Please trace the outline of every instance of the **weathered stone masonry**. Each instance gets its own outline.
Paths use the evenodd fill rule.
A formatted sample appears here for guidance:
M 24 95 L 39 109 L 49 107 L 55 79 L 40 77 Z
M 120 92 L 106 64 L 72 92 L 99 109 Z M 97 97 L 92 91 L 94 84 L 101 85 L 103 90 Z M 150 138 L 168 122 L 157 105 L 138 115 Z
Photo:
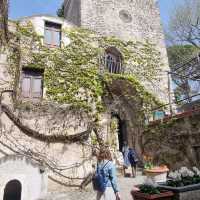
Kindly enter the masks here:
M 23 189 L 25 184 L 29 186 L 35 181 L 32 178 L 26 179 L 32 171 L 38 181 L 41 177 L 45 178 L 35 190 L 36 196 L 33 196 L 33 200 L 44 197 L 48 189 L 50 191 L 61 190 L 61 185 L 68 186 L 79 187 L 81 182 L 92 169 L 92 153 L 90 145 L 96 142 L 90 130 L 90 122 L 94 120 L 88 114 L 81 110 L 73 110 L 69 105 L 50 102 L 46 95 L 45 87 L 43 97 L 45 98 L 40 102 L 24 102 L 14 105 L 10 94 L 3 94 L 1 111 L 0 116 L 1 127 L 0 134 L 0 157 L 7 158 L 3 160 L 0 166 L 1 175 L 4 171 L 6 165 L 12 173 L 12 176 L 7 175 L 1 188 L 1 196 L 9 179 L 18 179 L 21 183 Z M 66 1 L 69 14 L 72 17 L 69 22 L 63 19 L 43 15 L 39 16 L 27 17 L 20 21 L 21 25 L 31 21 L 36 33 L 43 37 L 45 22 L 48 21 L 63 25 L 61 29 L 65 29 L 71 28 L 77 25 L 91 29 L 102 35 L 113 35 L 123 40 L 127 40 L 131 39 L 136 40 L 143 41 L 147 39 L 157 44 L 158 48 L 163 56 L 164 70 L 168 69 L 163 33 L 160 24 L 159 12 L 153 1 L 101 1 L 88 0 L 84 1 L 77 0 L 75 1 Z M 112 119 L 112 115 L 117 116 L 123 121 L 126 126 L 125 134 L 123 139 L 128 141 L 129 145 L 136 148 L 141 156 L 142 133 L 138 125 L 138 121 L 143 122 L 143 116 L 141 113 L 143 101 L 136 88 L 132 85 L 126 79 L 118 80 L 113 80 L 108 87 L 113 97 L 105 96 L 106 112 L 100 114 L 99 118 L 100 132 L 105 134 L 100 135 L 110 143 L 110 124 Z M 0 58 L 0 83 L 1 91 L 10 88 L 12 77 L 9 73 L 7 59 L 8 52 L 3 52 Z M 153 91 L 162 100 L 166 101 L 166 95 L 167 79 L 165 75 L 159 83 L 162 85 L 163 92 L 165 96 L 160 95 L 160 91 Z M 71 40 L 62 33 L 61 47 L 69 45 Z M 25 189 L 23 195 L 22 200 L 26 200 L 30 189 Z M 118 141 L 118 131 L 115 130 L 113 138 Z M 76 137 L 77 133 L 84 133 L 84 139 Z M 10 169 L 12 164 L 17 166 L 15 173 Z M 56 140 L 65 135 L 66 141 Z M 32 165 L 32 161 L 42 164 L 38 166 Z M 77 139 L 70 142 L 67 138 L 74 138 L 74 135 Z M 19 169 L 20 164 L 24 170 Z M 47 185 L 47 174 L 49 179 Z M 156 19 L 153 23 L 151 19 Z M 16 86 L 20 88 L 20 83 Z M 21 155 L 20 158 L 15 155 Z
M 158 75 L 160 82 L 156 82 L 154 87 L 147 85 L 147 87 L 164 101 L 167 101 L 167 90 L 168 86 L 167 81 L 167 75 L 166 71 L 169 71 L 168 61 L 163 30 L 160 19 L 160 14 L 158 6 L 155 0 L 151 0 L 65 0 L 65 18 L 69 21 L 78 26 L 84 27 L 95 31 L 100 34 L 104 36 L 115 36 L 120 39 L 125 40 L 143 41 L 148 40 L 156 45 L 156 48 L 160 51 L 163 65 L 162 70 Z
M 169 165 L 170 169 L 177 169 L 183 166 L 193 167 L 194 166 L 200 166 L 200 161 L 199 163 L 200 155 L 200 116 L 199 111 L 194 112 L 193 110 L 189 113 L 185 113 L 181 115 L 168 120 L 164 122 L 160 122 L 156 124 L 153 124 L 148 127 L 143 134 L 143 153 L 149 155 L 153 156 L 155 163 L 165 164 Z

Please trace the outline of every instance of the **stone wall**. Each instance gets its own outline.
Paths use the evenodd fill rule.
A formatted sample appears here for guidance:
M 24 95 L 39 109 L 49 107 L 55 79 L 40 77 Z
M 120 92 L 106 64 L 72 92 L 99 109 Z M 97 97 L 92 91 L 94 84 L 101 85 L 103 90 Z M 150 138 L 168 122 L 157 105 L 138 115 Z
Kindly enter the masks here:
M 34 15 L 36 16 L 25 17 L 20 19 L 20 23 L 22 24 L 25 23 L 25 24 L 30 21 L 32 24 L 34 28 L 36 33 L 40 36 L 44 37 L 45 23 L 46 22 L 51 22 L 59 24 L 61 24 L 62 28 L 61 26 L 62 29 L 73 27 L 74 25 L 67 21 L 63 19 L 58 17 L 54 17 L 46 15 Z M 61 41 L 62 45 L 68 45 L 70 42 L 69 38 L 63 33 L 62 32 Z
M 45 141 L 38 139 L 35 137 L 37 134 L 31 136 L 21 130 L 20 127 L 16 126 L 13 122 L 5 113 L 1 113 L 0 119 L 1 121 L 1 141 L 0 148 L 4 151 L 0 153 L 2 157 L 3 156 L 19 153 L 20 154 L 29 155 L 34 160 L 44 162 L 44 165 L 50 169 L 49 174 L 50 175 L 54 176 L 53 172 L 54 168 L 59 170 L 64 168 L 63 174 L 67 174 L 69 177 L 76 178 L 84 178 L 91 170 L 91 149 L 84 145 L 63 141 L 56 142 L 56 138 L 54 142 L 48 142 L 48 139 Z M 80 114 L 71 112 L 67 109 L 62 108 L 51 105 L 35 105 L 30 106 L 30 104 L 15 110 L 15 112 L 11 107 L 12 112 L 17 116 L 21 123 L 26 126 L 40 134 L 44 136 L 48 136 L 55 135 L 55 138 L 60 135 L 68 136 L 76 134 L 88 130 L 88 118 L 80 113 Z M 81 142 L 90 142 L 86 140 Z
M 10 85 L 11 81 L 11 76 L 9 75 L 7 59 L 7 53 L 6 51 L 2 52 L 4 51 L 0 52 L 0 91 L 5 90 L 11 89 Z M 10 103 L 9 98 L 10 100 L 10 94 L 8 93 L 6 94 L 4 94 L 3 97 L 4 100 L 7 101 L 8 105 Z
M 86 113 L 72 109 L 69 105 L 64 105 L 54 104 L 44 100 L 41 102 L 25 102 L 18 104 L 13 104 L 12 98 L 5 92 L 2 103 L 8 107 L 12 114 L 16 117 L 15 121 L 8 116 L 3 108 L 0 111 L 0 131 L 1 135 L 0 148 L 0 157 L 4 158 L 10 155 L 24 155 L 35 161 L 44 165 L 50 170 L 47 173 L 50 180 L 49 190 L 59 190 L 60 186 L 52 183 L 57 182 L 62 185 L 74 185 L 77 187 L 85 176 L 92 170 L 91 146 L 93 138 L 90 137 L 80 142 L 55 141 L 42 140 L 37 136 L 42 134 L 43 138 L 48 138 L 48 136 L 72 136 L 89 129 L 89 125 L 92 120 Z M 112 113 L 118 115 L 120 119 L 126 121 L 126 137 L 130 147 L 135 147 L 138 153 L 141 154 L 141 132 L 138 124 L 141 120 L 142 100 L 135 87 L 125 80 L 114 80 L 108 89 L 112 92 L 112 97 L 108 96 L 105 102 L 107 109 L 106 113 L 100 117 L 99 122 L 102 134 L 102 138 L 109 140 L 109 129 Z M 71 24 L 56 18 L 56 19 L 46 16 L 34 16 L 34 17 L 22 19 L 21 23 L 31 20 L 37 33 L 42 36 L 44 35 L 44 21 L 52 21 L 63 24 L 63 27 L 71 27 Z M 0 71 L 1 91 L 5 89 L 11 85 L 12 80 L 6 60 L 6 52 L 4 52 L 0 59 L 1 70 Z M 26 128 L 22 129 L 18 124 L 20 123 Z M 24 170 L 23 176 L 26 177 L 26 170 Z M 29 134 L 30 129 L 35 131 Z M 0 175 L 4 173 L 1 170 Z
M 59 180 L 61 183 L 77 185 L 83 180 L 75 178 L 84 178 L 92 169 L 91 147 L 89 146 L 92 142 L 92 137 L 84 141 L 87 145 L 78 143 L 56 142 L 41 141 L 33 136 L 28 135 L 21 130 L 20 127 L 16 126 L 4 112 L 0 112 L 0 129 L 1 133 L 0 152 L 0 157 L 4 158 L 8 155 L 15 155 L 17 154 L 30 156 L 30 159 L 41 162 L 43 161 L 45 166 L 49 169 L 47 173 L 49 180 L 48 190 L 51 191 L 60 190 L 62 187 L 51 180 Z M 3 99 L 2 103 L 7 105 L 12 112 L 19 120 L 22 124 L 37 132 L 44 136 L 57 135 L 73 135 L 87 130 L 89 123 L 91 120 L 85 112 L 71 109 L 70 105 L 61 105 L 45 101 L 39 102 L 23 102 L 23 104 L 13 106 L 12 99 L 8 97 Z M 110 131 L 111 113 L 117 114 L 122 120 L 126 120 L 126 128 L 127 133 L 126 138 L 128 141 L 130 146 L 135 147 L 136 145 L 139 153 L 138 142 L 138 131 L 136 125 L 139 112 L 141 108 L 141 101 L 137 99 L 137 93 L 133 85 L 129 85 L 125 80 L 117 81 L 116 79 L 110 87 L 113 97 L 112 101 L 108 99 L 104 101 L 107 105 L 107 112 L 102 115 L 99 123 L 101 127 L 102 137 L 109 142 L 110 137 L 109 133 Z M 10 80 L 9 74 L 7 71 L 6 60 L 3 65 L 5 72 L 1 74 L 6 80 Z M 61 170 L 63 176 L 70 177 L 70 178 L 63 177 L 54 172 L 55 169 Z M 135 97 L 134 100 L 126 96 L 127 93 Z M 7 77 L 3 76 L 6 71 L 7 73 Z M 6 92 L 3 97 L 7 96 Z M 113 137 L 117 140 L 117 136 Z M 26 177 L 26 173 L 22 175 Z
M 160 46 L 165 49 L 163 32 L 161 24 L 160 19 L 159 9 L 153 0 L 123 0 L 119 1 L 103 0 L 78 0 L 74 1 L 70 0 L 65 0 L 65 16 L 67 20 L 71 21 L 75 24 L 78 25 L 75 21 L 78 21 L 78 18 L 81 22 L 80 25 L 96 31 L 98 33 L 105 35 L 111 35 L 115 36 L 124 40 L 140 40 L 149 39 Z M 73 16 L 77 19 L 74 21 L 70 17 Z
M 34 134 L 31 136 L 26 133 L 9 118 L 1 108 L 0 111 L 0 131 L 1 135 L 0 148 L 0 158 L 3 162 L 0 162 L 0 175 L 1 179 L 0 192 L 0 199 L 2 199 L 5 186 L 6 183 L 12 179 L 16 179 L 20 181 L 23 188 L 29 188 L 24 190 L 25 194 L 23 194 L 22 199 L 28 199 L 29 195 L 35 199 L 43 194 L 39 184 L 33 191 L 30 191 L 30 187 L 36 183 L 40 184 L 36 170 L 39 174 L 39 168 L 33 168 L 23 160 L 17 160 L 15 159 L 7 162 L 7 158 L 11 156 L 22 155 L 29 158 L 30 162 L 33 161 L 42 165 L 47 169 L 46 174 L 49 178 L 48 190 L 59 190 L 60 186 L 59 184 L 74 184 L 79 185 L 92 169 L 91 146 L 90 148 L 91 141 L 89 138 L 82 141 L 86 143 L 86 145 L 78 143 L 62 141 L 54 142 L 43 141 L 36 138 Z M 24 102 L 20 105 L 16 104 L 14 108 L 12 99 L 10 93 L 3 93 L 1 103 L 7 106 L 21 124 L 31 129 L 44 136 L 56 135 L 55 137 L 60 135 L 67 136 L 74 135 L 88 130 L 88 125 L 91 120 L 86 113 L 72 109 L 69 105 L 61 105 L 45 101 L 41 102 Z M 0 90 L 1 92 L 8 89 L 12 89 L 11 85 L 12 80 L 7 61 L 7 52 L 5 51 L 0 54 Z M 46 184 L 45 189 L 47 191 L 47 186 Z M 56 182 L 58 179 L 60 183 Z
M 195 190 L 184 192 L 183 192 L 176 196 L 176 199 L 187 200 L 199 200 L 200 198 L 200 190 L 195 189 Z
M 154 124 L 150 125 L 145 131 L 143 135 L 143 153 L 149 155 L 153 156 L 155 163 L 161 164 L 165 164 L 169 165 L 171 169 L 179 168 L 182 166 L 189 166 L 187 167 L 196 166 L 200 166 L 200 161 L 199 163 L 200 157 L 200 115 L 199 111 L 197 112 L 192 111 L 188 113 L 184 113 L 175 117 L 164 122 L 159 122 L 158 124 Z
M 3 88 L 7 87 L 9 86 L 8 81 L 9 83 L 9 79 L 6 79 L 9 78 L 7 68 L 6 69 L 7 65 L 7 57 L 6 52 L 2 53 L 4 52 L 1 53 L 0 51 L 0 87 Z M 7 78 L 5 79 L 6 76 Z
M 70 22 L 71 22 L 76 25 L 79 26 L 81 25 L 81 15 L 80 11 L 81 7 L 81 0 L 65 0 L 64 6 L 65 12 L 65 18 Z
M 30 161 L 27 158 L 18 156 L 6 156 L 5 158 L 1 159 L 0 160 L 0 180 L 1 178 L 0 187 L 0 199 L 3 200 L 4 191 L 7 184 L 8 183 L 13 180 L 16 180 L 20 182 L 22 187 L 21 200 L 34 200 L 38 199 L 43 196 L 46 195 L 47 191 L 47 173 L 44 171 L 40 171 L 40 166 L 37 165 L 37 164 Z
M 96 0 L 65 0 L 65 18 L 76 25 L 88 28 L 95 31 L 101 35 L 106 36 L 114 36 L 123 40 L 144 41 L 146 39 L 155 44 L 156 47 L 161 54 L 163 65 L 163 70 L 159 72 L 157 82 L 152 85 L 145 83 L 145 86 L 155 94 L 163 101 L 168 102 L 168 79 L 166 71 L 169 71 L 169 68 L 164 35 L 160 19 L 160 14 L 158 6 L 153 0 Z

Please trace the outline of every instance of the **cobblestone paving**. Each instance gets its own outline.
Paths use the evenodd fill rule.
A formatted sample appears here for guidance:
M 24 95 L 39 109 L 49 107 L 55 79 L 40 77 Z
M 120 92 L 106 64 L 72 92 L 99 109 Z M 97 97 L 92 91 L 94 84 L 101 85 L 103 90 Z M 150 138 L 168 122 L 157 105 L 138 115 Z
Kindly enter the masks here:
M 56 193 L 50 194 L 44 199 L 40 199 L 43 200 L 95 200 L 96 194 L 92 189 L 91 186 L 86 189 L 87 190 L 82 191 L 73 189 L 67 189 L 65 193 Z M 132 198 L 130 194 L 131 188 L 135 185 L 143 183 L 145 179 L 145 177 L 141 175 L 139 175 L 135 178 L 126 178 L 122 177 L 118 178 L 122 200 L 132 200 Z

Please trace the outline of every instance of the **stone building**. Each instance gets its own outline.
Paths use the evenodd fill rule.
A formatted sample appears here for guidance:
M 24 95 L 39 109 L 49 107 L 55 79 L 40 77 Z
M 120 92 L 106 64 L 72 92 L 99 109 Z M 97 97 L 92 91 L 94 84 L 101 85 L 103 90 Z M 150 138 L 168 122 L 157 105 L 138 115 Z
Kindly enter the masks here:
M 79 182 L 91 171 L 91 153 L 88 147 L 77 143 L 82 137 L 88 138 L 88 121 L 87 116 L 84 112 L 71 110 L 69 105 L 55 103 L 48 100 L 45 93 L 45 87 L 42 86 L 44 77 L 43 75 L 44 71 L 40 69 L 27 68 L 22 65 L 20 69 L 19 82 L 17 86 L 20 92 L 19 97 L 21 104 L 20 108 L 14 107 L 12 96 L 12 89 L 13 77 L 10 71 L 9 54 L 9 50 L 2 47 L 0 55 L 0 73 L 1 103 L 2 107 L 1 118 L 1 134 L 0 155 L 1 159 L 0 164 L 0 175 L 1 179 L 0 190 L 0 199 L 31 200 L 42 198 L 47 194 L 47 191 L 59 191 L 64 183 L 73 185 L 73 178 Z M 45 29 L 45 22 L 57 24 L 70 28 L 72 25 L 63 19 L 49 16 L 41 15 L 19 19 L 22 26 L 31 22 L 38 35 L 44 35 Z M 77 133 L 83 133 L 83 135 L 78 135 L 77 138 L 70 138 L 74 141 L 70 144 L 61 139 L 61 143 L 57 142 L 49 143 L 41 140 L 33 135 L 23 134 L 30 132 L 22 128 L 24 125 L 41 134 L 46 136 L 56 134 L 65 135 L 73 135 Z M 15 23 L 9 22 L 9 30 L 13 33 L 17 32 Z M 68 37 L 62 37 L 62 41 L 63 45 L 68 45 L 70 41 Z M 59 177 L 59 174 L 67 170 L 65 178 Z M 3 105 L 4 105 L 8 112 L 3 112 Z M 44 157 L 49 164 L 43 164 Z M 44 39 L 42 45 L 46 45 Z M 13 118 L 19 118 L 16 122 Z M 57 45 L 56 41 L 52 45 Z M 67 179 L 63 182 L 61 179 Z
M 157 1 L 153 0 L 86 0 L 65 0 L 64 7 L 65 5 L 65 18 L 69 21 L 78 26 L 88 28 L 97 32 L 103 35 L 115 36 L 123 40 L 130 40 L 143 41 L 148 40 L 154 43 L 161 54 L 163 66 L 162 69 L 158 75 L 160 82 L 153 85 L 153 86 L 146 83 L 146 86 L 150 89 L 165 102 L 168 102 L 168 84 L 167 71 L 169 71 L 169 68 L 164 35 L 163 30 L 160 19 L 160 13 Z
M 168 69 L 166 53 L 158 9 L 154 1 L 132 1 L 85 1 L 76 0 L 72 1 L 65 1 L 65 19 L 44 15 L 25 17 L 19 20 L 20 28 L 15 23 L 11 23 L 10 28 L 11 33 L 20 33 L 24 35 L 11 43 L 11 48 L 1 48 L 0 57 L 0 69 L 1 111 L 0 115 L 1 129 L 0 152 L 0 175 L 1 179 L 0 190 L 0 199 L 6 200 L 11 197 L 17 200 L 35 200 L 44 197 L 48 191 L 61 191 L 63 186 L 69 186 L 78 187 L 92 169 L 92 149 L 96 144 L 97 137 L 95 128 L 90 125 L 98 120 L 100 136 L 116 151 L 121 150 L 123 141 L 127 140 L 129 144 L 140 151 L 140 143 L 141 131 L 136 122 L 144 116 L 139 114 L 145 100 L 148 101 L 151 92 L 163 101 L 167 101 L 167 77 L 163 72 Z M 143 91 L 143 87 L 134 79 L 130 79 L 134 84 L 127 83 L 123 77 L 124 72 L 130 75 L 128 61 L 126 71 L 123 68 L 127 51 L 122 44 L 122 52 L 118 47 L 113 46 L 113 41 L 124 44 L 130 39 L 145 42 L 144 38 L 156 43 L 156 50 L 160 51 L 163 65 L 162 71 L 156 74 L 161 78 L 153 85 L 149 85 L 147 80 L 144 84 L 149 93 L 145 92 L 146 97 L 142 98 L 138 91 Z M 91 91 L 96 89 L 88 90 L 83 87 L 85 82 L 81 80 L 82 87 L 71 87 L 71 80 L 62 79 L 62 75 L 69 72 L 61 66 L 52 65 L 53 61 L 59 64 L 66 61 L 67 68 L 74 60 L 76 69 L 81 61 L 85 64 L 81 70 L 87 69 L 85 65 L 93 66 L 98 63 L 97 68 L 87 77 L 92 86 L 97 85 L 97 92 L 103 95 L 99 86 L 99 73 L 103 64 L 109 74 L 117 74 L 116 78 L 110 83 L 108 93 L 111 91 L 112 95 L 104 94 L 104 97 L 91 95 Z M 75 38 L 83 45 L 81 36 L 86 36 L 86 51 L 67 54 L 74 47 L 76 52 L 80 49 L 71 45 L 76 42 Z M 131 58 L 138 55 L 139 61 L 145 60 L 144 65 L 148 65 L 149 58 L 154 65 L 158 58 L 158 53 L 152 61 L 149 54 L 145 57 L 142 52 L 136 52 Z M 76 98 L 81 102 L 90 104 L 91 108 L 87 113 L 83 108 L 75 109 L 71 105 Z M 97 105 L 103 98 L 106 109 L 99 114 L 92 98 L 94 98 Z M 112 45 L 106 44 L 110 40 L 104 39 L 100 46 L 98 43 L 103 36 L 116 36 L 118 40 L 111 40 Z M 73 88 L 77 89 L 70 103 L 67 95 Z M 88 28 L 98 33 L 84 33 L 85 29 L 77 30 L 77 26 Z M 98 60 L 98 52 L 104 55 L 104 62 Z M 40 42 L 46 49 L 42 52 L 38 47 Z M 35 43 L 29 40 L 30 36 L 39 40 Z M 77 60 L 75 56 L 84 56 L 83 61 Z M 162 85 L 161 90 L 156 89 L 155 84 Z M 65 31 L 75 28 L 75 32 Z M 142 45 L 143 50 L 149 43 Z M 59 83 L 63 90 L 56 87 Z M 155 52 L 148 47 L 148 52 Z M 14 65 L 9 61 L 15 59 Z M 25 26 L 29 26 L 29 33 L 27 30 Z M 78 71 L 79 75 L 86 73 Z M 61 76 L 57 77 L 58 70 Z M 73 68 L 68 68 L 74 73 Z M 39 61 L 35 62 L 36 56 Z M 88 54 L 93 56 L 88 58 Z M 59 59 L 55 61 L 57 55 Z M 93 75 L 97 71 L 97 76 Z M 53 91 L 56 95 L 52 96 Z

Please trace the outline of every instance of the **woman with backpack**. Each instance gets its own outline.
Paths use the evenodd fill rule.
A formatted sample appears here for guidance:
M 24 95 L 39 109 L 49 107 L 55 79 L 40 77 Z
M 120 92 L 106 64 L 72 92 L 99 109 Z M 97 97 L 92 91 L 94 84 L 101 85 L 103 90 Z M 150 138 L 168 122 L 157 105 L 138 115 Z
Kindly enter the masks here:
M 121 200 L 117 183 L 116 170 L 114 163 L 113 164 L 111 154 L 108 148 L 101 148 L 97 157 L 98 161 L 97 167 L 95 175 L 93 179 L 93 185 L 95 190 L 97 190 L 97 195 L 96 200 Z
M 135 177 L 136 175 L 137 164 L 139 160 L 138 159 L 136 152 L 133 148 L 129 148 L 128 157 L 132 170 L 132 176 Z

